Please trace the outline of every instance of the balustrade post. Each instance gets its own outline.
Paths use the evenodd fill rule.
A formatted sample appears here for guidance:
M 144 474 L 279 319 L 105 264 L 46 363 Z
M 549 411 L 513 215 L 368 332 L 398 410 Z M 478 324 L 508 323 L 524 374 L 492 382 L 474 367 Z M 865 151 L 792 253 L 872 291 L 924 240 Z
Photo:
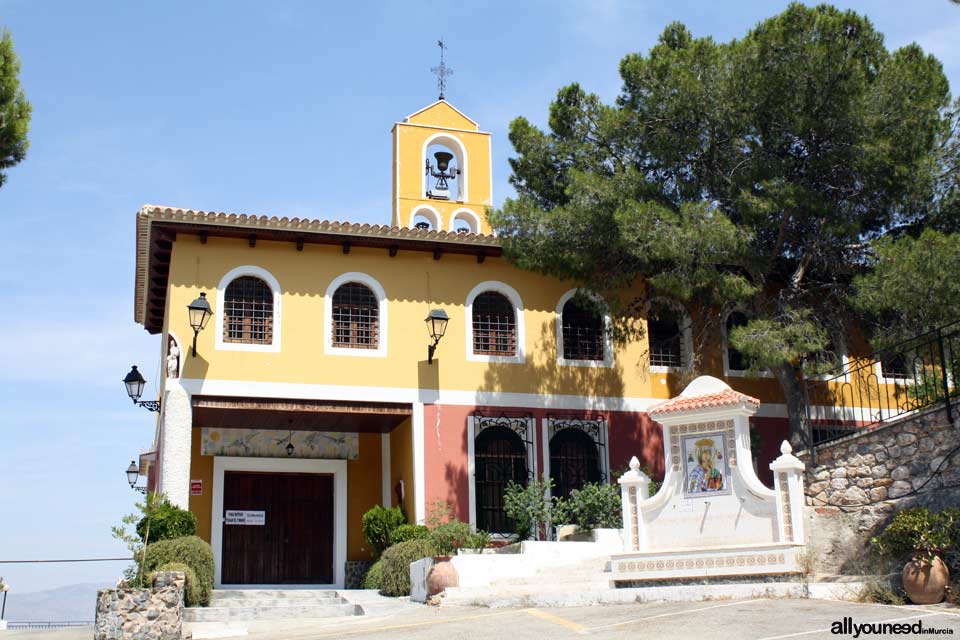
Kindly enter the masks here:
M 619 478 L 618 482 L 621 486 L 621 502 L 623 525 L 623 536 L 624 550 L 628 552 L 643 551 L 646 547 L 646 538 L 643 518 L 640 503 L 649 497 L 650 478 L 639 469 L 640 463 L 635 455 L 630 461 L 629 465 L 630 469 Z
M 803 472 L 805 468 L 804 463 L 792 455 L 792 448 L 788 441 L 784 440 L 780 447 L 781 455 L 769 465 L 774 477 L 774 490 L 776 495 L 779 541 L 787 543 L 804 544 L 804 521 L 803 510 L 805 502 Z

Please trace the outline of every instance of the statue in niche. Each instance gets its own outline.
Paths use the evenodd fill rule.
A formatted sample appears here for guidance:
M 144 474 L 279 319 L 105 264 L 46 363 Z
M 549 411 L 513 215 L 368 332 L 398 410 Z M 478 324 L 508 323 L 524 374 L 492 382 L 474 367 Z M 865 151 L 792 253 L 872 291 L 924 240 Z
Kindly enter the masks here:
M 180 363 L 180 349 L 176 341 L 172 336 L 168 336 L 168 347 L 166 359 L 166 373 L 168 378 L 175 378 L 179 377 Z

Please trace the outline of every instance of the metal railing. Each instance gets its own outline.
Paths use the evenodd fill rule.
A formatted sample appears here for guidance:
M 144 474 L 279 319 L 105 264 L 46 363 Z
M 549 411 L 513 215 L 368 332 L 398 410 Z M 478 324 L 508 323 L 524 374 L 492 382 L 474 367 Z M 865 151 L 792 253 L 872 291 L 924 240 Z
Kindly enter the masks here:
M 43 629 L 51 629 L 86 626 L 92 626 L 95 621 L 53 621 L 31 622 L 20 622 L 8 621 L 8 630 Z
M 956 383 L 960 360 L 960 321 L 933 330 L 867 356 L 849 360 L 839 373 L 804 381 L 804 397 L 810 442 L 817 445 L 850 435 L 861 429 L 892 421 L 908 414 L 944 403 L 948 417 L 952 422 L 954 409 L 951 400 L 959 394 Z

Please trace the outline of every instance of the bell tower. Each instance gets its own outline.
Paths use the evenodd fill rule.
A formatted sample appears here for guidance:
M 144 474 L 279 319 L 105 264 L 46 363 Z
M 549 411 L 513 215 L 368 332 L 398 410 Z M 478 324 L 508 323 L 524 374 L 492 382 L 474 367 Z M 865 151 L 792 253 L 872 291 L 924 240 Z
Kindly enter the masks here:
M 440 96 L 438 100 L 398 122 L 393 126 L 393 213 L 392 222 L 393 226 L 428 228 L 432 230 L 467 233 L 490 233 L 491 229 L 486 217 L 486 208 L 492 206 L 491 134 L 480 130 L 479 125 L 444 99 L 445 77 L 451 73 L 441 57 L 441 65 L 433 70 L 438 75 Z M 441 56 L 445 48 L 440 40 Z

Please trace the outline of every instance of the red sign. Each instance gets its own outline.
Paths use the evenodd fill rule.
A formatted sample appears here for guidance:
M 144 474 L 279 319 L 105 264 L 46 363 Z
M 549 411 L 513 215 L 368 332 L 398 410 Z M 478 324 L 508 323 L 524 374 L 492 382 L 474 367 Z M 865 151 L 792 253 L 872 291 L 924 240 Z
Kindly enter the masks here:
M 203 480 L 190 480 L 190 495 L 195 496 L 199 496 L 203 494 Z

